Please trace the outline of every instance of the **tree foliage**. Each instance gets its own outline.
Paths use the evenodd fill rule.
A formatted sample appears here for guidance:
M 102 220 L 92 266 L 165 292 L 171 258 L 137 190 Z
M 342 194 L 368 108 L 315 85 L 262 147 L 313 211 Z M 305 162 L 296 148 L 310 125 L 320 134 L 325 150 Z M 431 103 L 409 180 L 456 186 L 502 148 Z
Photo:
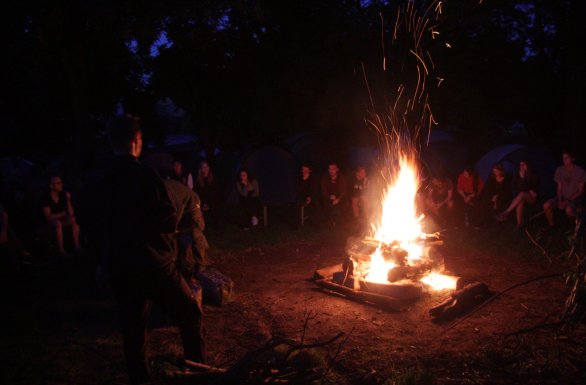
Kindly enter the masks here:
M 383 46 L 389 42 L 397 7 L 406 4 L 408 0 L 386 1 L 331 0 L 274 2 L 261 0 L 145 1 L 82 0 L 54 1 L 8 1 L 1 16 L 5 31 L 5 58 L 2 65 L 5 89 L 1 107 L 5 138 L 3 151 L 20 149 L 33 137 L 56 146 L 87 143 L 94 139 L 97 123 L 113 114 L 117 104 L 122 100 L 127 111 L 142 115 L 153 128 L 165 129 L 152 110 L 156 100 L 166 95 L 191 114 L 196 132 L 211 142 L 234 146 L 251 141 L 270 140 L 293 131 L 308 130 L 339 139 L 360 140 L 366 133 L 364 119 L 371 107 L 364 77 L 381 96 L 393 91 L 393 68 L 382 74 L 382 56 L 403 55 L 406 47 Z M 504 140 L 504 127 L 517 120 L 526 124 L 531 140 L 551 143 L 552 128 L 580 140 L 586 119 L 583 110 L 585 61 L 580 47 L 584 37 L 585 4 L 577 0 L 461 1 L 442 1 L 442 19 L 430 49 L 433 60 L 444 81 L 429 93 L 439 124 L 457 127 L 468 141 L 485 145 Z M 414 1 L 422 9 L 435 3 L 428 0 Z

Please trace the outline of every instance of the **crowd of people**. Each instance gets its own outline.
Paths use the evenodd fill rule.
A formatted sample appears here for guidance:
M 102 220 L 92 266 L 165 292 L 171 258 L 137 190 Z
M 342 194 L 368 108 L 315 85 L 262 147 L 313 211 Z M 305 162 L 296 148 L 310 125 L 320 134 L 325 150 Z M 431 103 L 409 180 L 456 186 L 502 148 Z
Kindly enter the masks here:
M 507 173 L 503 164 L 499 162 L 494 164 L 486 181 L 482 180 L 473 166 L 467 166 L 459 173 L 454 181 L 443 172 L 428 177 L 422 184 L 416 198 L 418 209 L 439 228 L 468 227 L 478 229 L 514 219 L 515 226 L 519 231 L 526 226 L 528 206 L 536 213 L 543 209 L 549 226 L 553 228 L 556 209 L 565 213 L 567 218 L 574 219 L 577 214 L 581 214 L 582 200 L 586 178 L 586 172 L 575 163 L 575 159 L 571 153 L 565 151 L 562 155 L 563 165 L 559 166 L 553 176 L 557 192 L 555 197 L 539 196 L 539 179 L 526 158 L 519 161 L 515 172 L 511 176 Z M 311 165 L 303 165 L 298 185 L 298 203 L 302 208 L 307 220 L 308 214 L 320 218 L 320 223 L 336 224 L 349 222 L 355 224 L 357 228 L 371 220 L 371 209 L 374 204 L 372 196 L 368 194 L 369 180 L 365 166 L 358 166 L 349 181 L 341 172 L 337 163 L 329 163 L 327 173 L 317 180 L 313 177 Z
M 158 302 L 177 323 L 180 329 L 186 359 L 205 363 L 205 341 L 201 295 L 197 291 L 197 274 L 208 264 L 207 257 L 208 242 L 204 234 L 206 223 L 221 206 L 221 192 L 208 160 L 201 161 L 195 174 L 187 169 L 181 159 L 174 159 L 170 172 L 162 176 L 139 160 L 142 150 L 142 134 L 138 118 L 123 115 L 111 120 L 107 131 L 114 155 L 99 165 L 85 178 L 76 207 L 60 176 L 54 175 L 49 178 L 48 187 L 39 204 L 39 211 L 45 228 L 59 256 L 66 257 L 76 254 L 85 246 L 99 255 L 99 276 L 108 282 L 118 307 L 127 367 L 133 385 L 150 381 L 150 370 L 146 354 L 146 332 L 152 301 Z M 542 206 L 549 228 L 555 225 L 555 210 L 562 211 L 568 219 L 584 215 L 582 209 L 586 171 L 576 164 L 572 154 L 564 151 L 561 165 L 552 176 L 557 188 L 555 197 L 539 196 L 538 179 L 528 160 L 521 160 L 514 175 L 509 175 L 501 163 L 494 164 L 487 180 L 483 181 L 471 165 L 459 173 L 455 182 L 443 173 L 429 176 L 417 193 L 416 202 L 420 211 L 442 228 L 463 226 L 477 228 L 506 221 L 513 217 L 517 228 L 522 229 L 527 219 L 527 208 Z M 330 161 L 323 175 L 315 175 L 312 165 L 302 164 L 296 192 L 301 224 L 311 222 L 316 226 L 344 227 L 362 230 L 371 224 L 374 204 L 372 193 L 373 186 L 366 167 L 358 166 L 349 174 L 342 173 L 338 163 Z M 259 181 L 245 168 L 241 168 L 235 182 L 243 227 L 247 229 L 258 226 L 262 213 Z M 0 253 L 14 268 L 31 256 L 11 227 L 8 213 L 0 201 Z

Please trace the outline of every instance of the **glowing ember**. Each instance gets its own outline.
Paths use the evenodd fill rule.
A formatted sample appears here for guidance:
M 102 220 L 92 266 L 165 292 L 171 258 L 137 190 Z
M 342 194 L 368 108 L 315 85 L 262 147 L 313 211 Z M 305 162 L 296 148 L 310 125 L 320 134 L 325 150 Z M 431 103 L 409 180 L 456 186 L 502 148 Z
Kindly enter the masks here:
M 458 278 L 457 277 L 445 275 L 437 272 L 432 272 L 424 277 L 419 281 L 431 287 L 435 290 L 442 290 L 446 289 L 455 290 L 457 286 L 457 282 Z

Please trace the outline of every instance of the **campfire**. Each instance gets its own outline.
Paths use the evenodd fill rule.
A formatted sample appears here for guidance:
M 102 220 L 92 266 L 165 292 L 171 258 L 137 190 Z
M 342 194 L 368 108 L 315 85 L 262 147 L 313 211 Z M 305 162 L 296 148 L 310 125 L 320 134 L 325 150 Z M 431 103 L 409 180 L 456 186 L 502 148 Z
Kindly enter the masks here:
M 400 306 L 401 302 L 418 299 L 426 292 L 442 290 L 454 290 L 460 288 L 461 280 L 445 271 L 444 260 L 437 247 L 443 244 L 439 233 L 429 234 L 423 232 L 423 215 L 418 213 L 417 196 L 419 181 L 416 162 L 405 155 L 400 157 L 393 177 L 383 195 L 379 224 L 372 224 L 371 234 L 363 238 L 349 240 L 346 250 L 346 256 L 342 264 L 316 271 L 318 285 L 353 298 L 393 307 Z

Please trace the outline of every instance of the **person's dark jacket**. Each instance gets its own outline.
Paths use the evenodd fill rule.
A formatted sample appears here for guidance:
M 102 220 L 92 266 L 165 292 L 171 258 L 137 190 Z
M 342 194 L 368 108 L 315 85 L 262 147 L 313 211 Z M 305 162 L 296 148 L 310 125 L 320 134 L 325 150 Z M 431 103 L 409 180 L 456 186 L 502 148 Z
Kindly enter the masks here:
M 112 273 L 124 274 L 132 271 L 151 270 L 166 267 L 174 261 L 173 251 L 166 234 L 175 232 L 177 221 L 175 209 L 168 195 L 163 181 L 155 171 L 130 155 L 115 157 L 107 161 L 85 180 L 79 212 L 80 220 L 90 239 L 90 243 L 98 247 L 105 263 Z

